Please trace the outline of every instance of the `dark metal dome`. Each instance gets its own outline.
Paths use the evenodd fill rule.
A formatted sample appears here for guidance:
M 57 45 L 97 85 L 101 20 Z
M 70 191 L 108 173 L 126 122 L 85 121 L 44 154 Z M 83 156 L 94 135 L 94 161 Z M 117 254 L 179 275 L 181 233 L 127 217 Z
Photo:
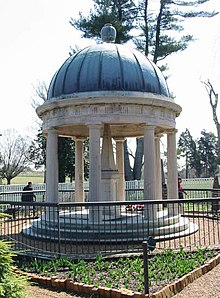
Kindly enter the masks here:
M 66 60 L 64 63 L 56 73 L 51 81 L 48 93 L 48 100 L 67 98 L 75 93 L 99 91 L 123 91 L 146 92 L 162 95 L 169 97 L 169 93 L 166 82 L 161 72 L 156 65 L 137 50 L 119 44 L 105 43 L 88 47 L 80 51 Z

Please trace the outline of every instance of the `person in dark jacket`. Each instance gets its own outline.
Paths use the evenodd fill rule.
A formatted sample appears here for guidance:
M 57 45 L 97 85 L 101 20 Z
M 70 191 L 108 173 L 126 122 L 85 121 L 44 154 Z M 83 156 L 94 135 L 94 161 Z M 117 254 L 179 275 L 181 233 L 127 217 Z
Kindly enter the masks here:
M 21 199 L 22 202 L 33 202 L 36 197 L 34 194 L 32 186 L 32 182 L 28 182 L 28 183 L 23 189 L 23 191 Z

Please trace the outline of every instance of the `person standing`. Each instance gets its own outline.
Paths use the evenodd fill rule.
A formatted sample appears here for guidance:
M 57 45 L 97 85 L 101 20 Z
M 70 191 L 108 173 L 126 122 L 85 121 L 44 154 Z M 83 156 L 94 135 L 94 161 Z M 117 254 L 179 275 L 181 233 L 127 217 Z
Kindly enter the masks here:
M 187 192 L 183 189 L 182 184 L 182 180 L 180 176 L 178 176 L 178 197 L 179 199 L 183 199 L 183 192 L 186 196 L 187 194 Z

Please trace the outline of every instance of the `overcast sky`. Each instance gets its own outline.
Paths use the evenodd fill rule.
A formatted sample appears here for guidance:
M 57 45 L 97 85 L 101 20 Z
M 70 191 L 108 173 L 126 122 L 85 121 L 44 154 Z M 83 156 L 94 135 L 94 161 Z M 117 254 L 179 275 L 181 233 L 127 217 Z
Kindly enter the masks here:
M 79 45 L 83 48 L 88 45 L 88 41 L 82 41 L 80 34 L 68 23 L 71 17 L 77 18 L 80 10 L 84 14 L 88 13 L 91 6 L 92 0 L 65 0 L 61 1 L 55 0 L 0 0 L 0 77 L 1 102 L 0 117 L 0 131 L 9 128 L 13 128 L 24 133 L 33 135 L 37 127 L 36 121 L 37 117 L 31 105 L 35 87 L 39 81 L 44 81 L 49 85 L 51 78 L 56 71 L 68 57 L 70 46 Z M 200 81 L 210 78 L 217 92 L 220 92 L 220 15 L 212 19 L 203 19 L 187 21 L 186 26 L 186 32 L 194 35 L 197 39 L 186 51 L 174 55 L 167 60 L 169 67 L 169 76 L 168 85 L 171 92 L 176 96 L 175 102 L 181 105 L 183 109 L 182 113 L 177 119 L 177 129 L 181 134 L 187 127 L 195 139 L 199 137 L 202 129 L 217 133 L 212 118 L 212 113 L 207 93 Z M 210 0 L 209 8 L 217 10 L 219 6 L 219 0 Z M 220 116 L 220 106 L 218 110 Z

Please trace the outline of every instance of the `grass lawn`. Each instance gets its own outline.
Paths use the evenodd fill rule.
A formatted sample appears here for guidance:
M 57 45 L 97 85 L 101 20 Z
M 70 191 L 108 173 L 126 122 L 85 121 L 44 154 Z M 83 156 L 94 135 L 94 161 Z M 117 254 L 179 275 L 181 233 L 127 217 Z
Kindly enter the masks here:
M 11 184 L 19 184 L 26 185 L 27 183 L 27 182 L 31 181 L 33 184 L 44 183 L 44 172 L 38 172 L 34 171 L 32 172 L 26 172 L 22 173 L 13 179 L 12 178 Z M 2 181 L 3 184 L 6 184 L 6 180 L 4 178 Z

